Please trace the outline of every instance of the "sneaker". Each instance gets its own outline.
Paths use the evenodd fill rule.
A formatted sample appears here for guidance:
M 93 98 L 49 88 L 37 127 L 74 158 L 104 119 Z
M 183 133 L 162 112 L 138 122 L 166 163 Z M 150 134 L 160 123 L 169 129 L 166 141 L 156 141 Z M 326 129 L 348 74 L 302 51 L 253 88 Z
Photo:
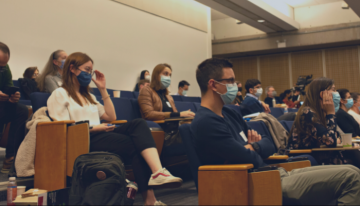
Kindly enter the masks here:
M 176 188 L 181 186 L 182 184 L 182 179 L 177 177 L 172 176 L 170 172 L 166 169 L 164 168 L 151 175 L 148 185 L 154 188 Z
M 1 173 L 5 173 L 5 174 L 9 173 L 10 170 L 14 161 L 14 157 L 9 157 L 11 158 L 6 158 L 3 162 L 3 166 L 1 172 Z
M 168 206 L 166 204 L 160 201 L 156 201 L 154 204 L 154 206 Z

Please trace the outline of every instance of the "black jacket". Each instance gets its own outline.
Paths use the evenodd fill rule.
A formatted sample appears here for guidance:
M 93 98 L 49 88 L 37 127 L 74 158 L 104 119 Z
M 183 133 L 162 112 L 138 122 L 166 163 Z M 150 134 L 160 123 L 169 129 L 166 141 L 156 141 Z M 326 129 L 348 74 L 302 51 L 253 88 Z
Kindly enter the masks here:
M 336 114 L 336 120 L 337 124 L 344 133 L 352 133 L 352 135 L 353 137 L 360 136 L 360 126 L 352 116 L 342 109 L 340 108 L 338 112 Z
M 38 89 L 36 81 L 32 79 L 24 78 L 20 78 L 19 81 L 20 87 L 20 91 L 24 97 L 25 99 L 30 100 L 30 94 L 34 92 L 39 92 L 40 90 Z

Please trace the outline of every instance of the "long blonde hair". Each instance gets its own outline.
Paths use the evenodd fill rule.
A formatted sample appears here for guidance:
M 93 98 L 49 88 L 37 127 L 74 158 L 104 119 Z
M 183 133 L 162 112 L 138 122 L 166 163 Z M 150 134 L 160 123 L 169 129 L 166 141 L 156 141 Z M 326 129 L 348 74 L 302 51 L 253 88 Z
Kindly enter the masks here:
M 44 92 L 45 90 L 45 79 L 47 75 L 56 75 L 57 71 L 59 67 L 53 63 L 53 60 L 57 60 L 60 56 L 60 53 L 64 51 L 62 50 L 56 50 L 58 51 L 54 51 L 50 56 L 49 59 L 40 75 L 36 80 L 38 87 L 41 92 Z

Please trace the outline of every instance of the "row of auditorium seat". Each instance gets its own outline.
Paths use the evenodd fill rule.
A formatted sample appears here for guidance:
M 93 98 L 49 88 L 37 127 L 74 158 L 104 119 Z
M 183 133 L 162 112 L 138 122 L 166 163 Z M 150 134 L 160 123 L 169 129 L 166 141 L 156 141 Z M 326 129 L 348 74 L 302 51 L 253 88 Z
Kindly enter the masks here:
M 270 107 L 271 113 L 275 118 L 277 118 L 285 114 L 285 109 L 283 108 L 276 108 Z M 298 109 L 295 108 L 291 109 L 289 107 L 288 112 L 296 112 L 294 113 L 298 112 Z

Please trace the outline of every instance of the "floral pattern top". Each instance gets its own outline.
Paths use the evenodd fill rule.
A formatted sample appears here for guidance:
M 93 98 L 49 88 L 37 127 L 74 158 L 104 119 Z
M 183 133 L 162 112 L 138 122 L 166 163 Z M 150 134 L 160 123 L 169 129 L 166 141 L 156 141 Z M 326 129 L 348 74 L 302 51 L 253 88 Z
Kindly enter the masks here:
M 336 147 L 337 143 L 337 140 L 340 135 L 336 130 L 337 125 L 335 119 L 335 115 L 326 115 L 326 128 L 317 120 L 316 115 L 309 107 L 304 107 L 300 119 L 300 124 L 302 128 L 302 132 L 298 131 L 293 125 L 291 137 L 289 139 L 288 149 L 306 149 L 319 148 L 324 146 L 329 147 Z M 321 160 L 323 162 L 318 162 L 319 164 L 323 163 L 332 164 L 342 164 L 346 162 L 343 157 L 341 153 L 337 152 L 333 152 L 330 156 L 328 152 L 325 158 L 329 159 L 327 161 Z

